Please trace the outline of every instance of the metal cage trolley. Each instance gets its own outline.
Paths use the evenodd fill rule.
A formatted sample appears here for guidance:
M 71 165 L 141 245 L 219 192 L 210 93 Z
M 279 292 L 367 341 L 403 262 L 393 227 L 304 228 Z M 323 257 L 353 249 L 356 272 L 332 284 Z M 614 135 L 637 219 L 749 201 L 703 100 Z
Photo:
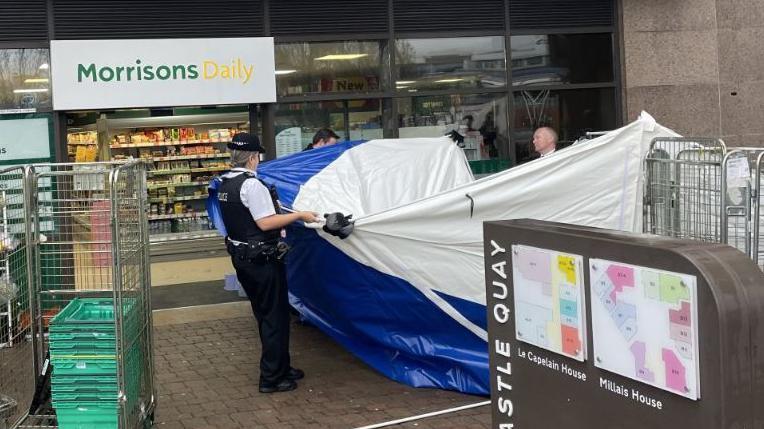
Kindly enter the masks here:
M 30 311 L 35 369 L 32 383 L 33 400 L 25 405 L 26 416 L 11 428 L 110 428 L 127 429 L 152 426 L 155 404 L 148 236 L 146 174 L 143 162 L 134 161 L 126 163 L 42 164 L 27 167 L 24 177 L 27 206 L 26 239 L 29 244 Z M 0 377 L 0 393 L 8 389 Z
M 643 210 L 643 231 L 651 234 L 713 242 L 720 242 L 723 237 L 721 224 L 723 211 L 722 190 L 724 178 L 722 165 L 727 149 L 723 141 L 717 139 L 697 138 L 657 138 L 652 141 L 644 163 L 645 184 Z
M 0 170 L 0 287 L 0 429 L 16 426 L 26 414 L 35 395 L 35 372 L 38 365 L 33 323 L 34 313 L 34 291 L 30 283 L 33 273 L 29 240 L 31 229 L 28 220 L 29 194 L 26 187 L 25 170 L 22 166 Z
M 764 166 L 764 149 L 758 148 L 736 148 L 729 151 L 723 161 L 724 173 L 723 191 L 724 199 L 724 215 L 722 229 L 724 235 L 722 240 L 745 253 L 762 268 L 764 263 L 761 246 L 762 222 L 761 212 L 762 198 L 762 170 Z

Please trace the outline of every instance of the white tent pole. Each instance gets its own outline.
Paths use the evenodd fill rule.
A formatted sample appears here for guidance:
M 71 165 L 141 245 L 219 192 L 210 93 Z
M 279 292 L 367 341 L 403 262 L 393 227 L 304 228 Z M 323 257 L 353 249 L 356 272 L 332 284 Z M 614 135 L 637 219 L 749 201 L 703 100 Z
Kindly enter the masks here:
M 491 401 L 486 401 L 462 406 L 434 412 L 409 417 L 390 421 L 366 426 L 355 428 L 358 429 L 375 429 L 387 427 L 421 419 L 442 415 L 469 409 L 490 405 Z

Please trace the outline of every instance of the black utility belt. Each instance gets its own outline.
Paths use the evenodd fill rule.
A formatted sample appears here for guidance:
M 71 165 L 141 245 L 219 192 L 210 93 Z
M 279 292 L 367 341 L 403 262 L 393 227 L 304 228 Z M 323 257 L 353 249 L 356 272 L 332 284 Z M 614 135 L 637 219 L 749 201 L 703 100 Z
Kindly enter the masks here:
M 261 242 L 239 242 L 240 244 L 234 244 L 231 239 L 226 239 L 226 244 L 227 250 L 230 255 L 243 260 L 255 261 L 280 260 L 285 256 L 289 249 L 289 247 L 285 242 L 276 240 Z

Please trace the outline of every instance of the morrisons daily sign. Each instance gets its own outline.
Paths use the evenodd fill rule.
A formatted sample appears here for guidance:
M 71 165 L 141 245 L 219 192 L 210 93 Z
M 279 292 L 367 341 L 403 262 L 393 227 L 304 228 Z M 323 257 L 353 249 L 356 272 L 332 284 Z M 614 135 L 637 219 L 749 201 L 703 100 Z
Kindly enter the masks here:
M 52 41 L 51 46 L 51 66 L 54 110 L 70 110 L 198 105 L 237 104 L 276 102 L 273 38 L 228 38 L 221 39 L 110 40 L 76 41 Z
M 77 74 L 78 82 L 90 80 L 94 82 L 127 82 L 135 80 L 139 81 L 143 80 L 150 81 L 155 79 L 162 80 L 193 80 L 201 78 L 205 80 L 218 79 L 234 79 L 239 81 L 244 85 L 251 81 L 254 70 L 254 65 L 243 62 L 241 58 L 237 58 L 230 64 L 220 64 L 215 61 L 207 60 L 203 61 L 201 65 L 192 64 L 188 65 L 146 65 L 139 58 L 133 65 L 121 66 L 99 66 L 94 63 L 77 65 Z

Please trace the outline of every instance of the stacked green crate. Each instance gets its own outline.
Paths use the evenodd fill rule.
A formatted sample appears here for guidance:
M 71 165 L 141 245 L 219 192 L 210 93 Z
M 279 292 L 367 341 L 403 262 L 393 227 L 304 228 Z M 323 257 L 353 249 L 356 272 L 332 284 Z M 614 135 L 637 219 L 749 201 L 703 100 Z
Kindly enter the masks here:
M 505 170 L 510 167 L 510 161 L 506 159 L 489 159 L 485 160 L 468 161 L 473 174 L 478 175 L 494 174 Z
M 119 412 L 118 357 L 116 353 L 116 340 L 113 300 L 97 298 L 90 299 L 76 298 L 50 322 L 50 355 L 53 368 L 51 384 L 53 406 L 61 429 L 97 429 L 118 428 Z M 138 337 L 140 326 L 136 302 L 134 299 L 123 299 L 123 328 L 127 344 L 132 344 L 124 355 L 126 409 L 129 413 L 137 403 L 142 375 L 142 359 L 141 342 Z

